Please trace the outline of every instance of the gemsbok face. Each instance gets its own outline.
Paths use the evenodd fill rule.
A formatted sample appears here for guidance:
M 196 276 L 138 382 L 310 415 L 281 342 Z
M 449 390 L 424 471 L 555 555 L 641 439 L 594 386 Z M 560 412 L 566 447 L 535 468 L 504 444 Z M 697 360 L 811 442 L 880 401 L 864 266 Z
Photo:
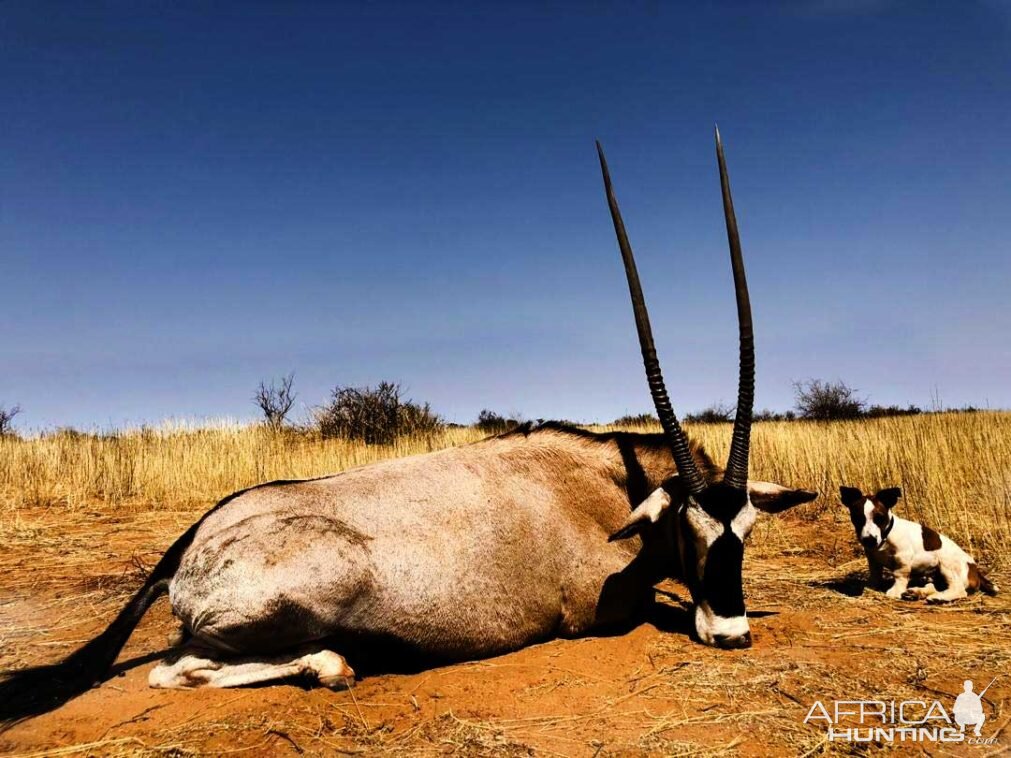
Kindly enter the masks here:
M 757 509 L 776 513 L 814 496 L 791 497 L 775 485 L 748 482 L 749 449 L 755 382 L 755 354 L 751 308 L 738 230 L 719 130 L 716 134 L 717 155 L 739 320 L 740 360 L 738 399 L 730 452 L 724 474 L 701 470 L 670 403 L 655 350 L 650 324 L 632 251 L 613 190 L 603 150 L 597 145 L 607 198 L 626 272 L 647 379 L 658 417 L 670 445 L 678 474 L 633 511 L 627 522 L 610 537 L 614 541 L 653 529 L 673 530 L 673 540 L 677 545 L 685 579 L 695 604 L 695 631 L 700 641 L 725 648 L 739 648 L 751 646 L 751 636 L 744 603 L 742 576 L 744 544 L 756 520 Z

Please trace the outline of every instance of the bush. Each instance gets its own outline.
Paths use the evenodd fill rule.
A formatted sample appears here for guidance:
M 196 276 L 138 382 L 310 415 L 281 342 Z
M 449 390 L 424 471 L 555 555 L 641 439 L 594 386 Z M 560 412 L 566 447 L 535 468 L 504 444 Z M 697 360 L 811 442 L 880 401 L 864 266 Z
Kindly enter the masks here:
M 696 413 L 688 414 L 685 417 L 685 421 L 689 423 L 726 423 L 732 421 L 734 416 L 734 408 L 721 403 L 717 403 Z
M 784 412 L 776 412 L 768 409 L 764 409 L 753 414 L 753 421 L 758 422 L 775 422 L 792 421 L 796 420 L 797 416 L 795 412 L 791 410 Z
M 822 420 L 840 420 L 860 418 L 863 414 L 866 404 L 865 400 L 858 398 L 855 390 L 841 381 L 830 382 L 812 379 L 812 380 L 794 382 L 796 402 L 795 406 L 800 416 L 805 419 Z
M 659 421 L 656 415 L 651 413 L 643 413 L 634 415 L 625 415 L 613 420 L 612 425 L 617 426 L 645 426 L 659 424 Z
M 488 409 L 482 409 L 478 415 L 475 427 L 481 431 L 490 434 L 496 434 L 501 433 L 518 426 L 520 422 L 514 418 L 508 418 Z
M 0 406 L 0 436 L 14 435 L 13 423 L 13 419 L 21 412 L 21 408 L 18 404 L 8 408 L 4 406 Z
M 402 389 L 399 384 L 385 381 L 374 387 L 336 387 L 333 391 L 329 403 L 316 410 L 315 417 L 317 428 L 322 437 L 359 440 L 369 444 L 392 444 L 399 436 L 431 434 L 440 430 L 445 426 L 439 416 L 432 411 L 428 402 L 422 405 L 401 397 Z
M 43 438 L 57 439 L 69 442 L 77 443 L 101 439 L 101 436 L 95 433 L 82 431 L 70 426 L 63 426 L 41 433 Z
M 871 405 L 865 410 L 864 415 L 867 418 L 878 418 L 889 417 L 918 415 L 922 413 L 922 409 L 917 406 L 911 404 L 905 408 L 895 405 L 886 406 L 876 405 Z
M 287 416 L 294 404 L 297 394 L 292 391 L 294 373 L 290 373 L 277 384 L 272 379 L 269 385 L 261 381 L 253 399 L 263 414 L 265 424 L 275 431 L 280 431 L 284 424 Z

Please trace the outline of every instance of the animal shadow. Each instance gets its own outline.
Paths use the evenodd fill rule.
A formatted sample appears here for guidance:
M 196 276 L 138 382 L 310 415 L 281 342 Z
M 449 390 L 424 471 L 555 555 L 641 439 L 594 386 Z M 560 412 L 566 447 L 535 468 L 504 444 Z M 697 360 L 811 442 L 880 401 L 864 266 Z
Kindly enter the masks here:
M 125 675 L 129 671 L 139 666 L 157 661 L 162 660 L 176 652 L 179 648 L 169 647 L 160 650 L 139 655 L 116 663 L 109 671 L 105 677 L 106 680 Z
M 680 634 L 692 637 L 694 633 L 693 615 L 688 608 L 683 606 L 676 606 L 660 602 L 655 602 L 646 609 L 643 620 L 652 625 L 660 632 Z
M 808 582 L 808 586 L 831 590 L 837 593 L 850 597 L 860 597 L 865 591 L 867 584 L 867 577 L 862 571 L 851 572 L 844 577 L 825 580 L 816 580 Z
M 886 574 L 883 586 L 871 588 L 866 572 L 854 571 L 841 578 L 826 580 L 819 580 L 808 582 L 808 586 L 828 589 L 849 597 L 861 597 L 867 588 L 877 592 L 883 592 L 890 588 L 894 580 Z M 927 582 L 933 582 L 937 591 L 941 591 L 948 586 L 942 574 L 935 572 L 929 574 L 915 575 L 909 581 L 909 588 L 923 587 Z

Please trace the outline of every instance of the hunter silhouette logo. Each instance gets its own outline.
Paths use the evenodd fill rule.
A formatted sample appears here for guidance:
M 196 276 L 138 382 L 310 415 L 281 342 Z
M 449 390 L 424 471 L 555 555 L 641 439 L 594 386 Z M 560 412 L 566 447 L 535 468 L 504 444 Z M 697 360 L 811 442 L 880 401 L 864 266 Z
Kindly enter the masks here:
M 980 738 L 982 726 L 986 719 L 982 704 L 982 698 L 996 679 L 996 676 L 979 695 L 973 693 L 973 680 L 965 680 L 964 685 L 964 690 L 956 699 L 953 709 L 953 717 L 963 733 L 966 726 L 975 726 L 974 735 Z
M 827 741 L 856 742 L 933 742 L 993 745 L 997 743 L 996 733 L 987 739 L 982 736 L 981 730 L 986 720 L 982 698 L 996 680 L 996 676 L 979 694 L 975 693 L 973 680 L 964 680 L 962 693 L 957 696 L 950 713 L 940 701 L 907 700 L 903 701 L 861 700 L 835 700 L 829 707 L 817 700 L 807 713 L 803 723 L 817 724 L 822 721 L 828 730 Z M 966 726 L 973 727 L 972 735 L 966 736 Z

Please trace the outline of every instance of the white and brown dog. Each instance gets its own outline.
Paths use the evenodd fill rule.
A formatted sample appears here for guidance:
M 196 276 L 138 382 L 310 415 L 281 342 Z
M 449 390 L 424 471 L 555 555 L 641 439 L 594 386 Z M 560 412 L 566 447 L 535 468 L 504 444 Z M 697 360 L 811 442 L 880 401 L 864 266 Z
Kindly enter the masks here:
M 972 557 L 950 539 L 928 527 L 895 516 L 892 511 L 901 496 L 901 489 L 897 487 L 885 489 L 872 496 L 862 494 L 861 490 L 849 487 L 840 487 L 842 503 L 848 508 L 851 520 L 868 559 L 871 584 L 876 588 L 883 589 L 883 568 L 891 569 L 895 581 L 885 594 L 892 599 L 924 599 L 930 603 L 943 603 L 959 599 L 979 590 L 994 596 L 999 589 L 981 573 Z M 909 587 L 910 578 L 925 579 L 925 586 Z

